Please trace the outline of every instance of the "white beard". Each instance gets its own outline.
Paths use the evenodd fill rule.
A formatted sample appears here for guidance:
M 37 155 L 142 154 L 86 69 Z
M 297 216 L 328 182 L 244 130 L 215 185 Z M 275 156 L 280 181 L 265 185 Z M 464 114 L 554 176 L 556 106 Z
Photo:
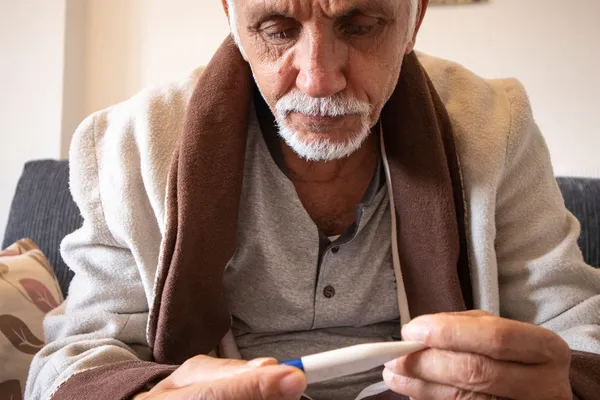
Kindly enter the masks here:
M 371 108 L 368 102 L 362 101 L 349 97 L 338 95 L 326 98 L 313 98 L 298 90 L 294 90 L 283 97 L 276 103 L 276 120 L 279 127 L 279 133 L 289 147 L 302 158 L 311 161 L 331 161 L 347 157 L 359 149 L 370 134 L 370 116 Z M 355 132 L 349 132 L 347 140 L 342 143 L 330 141 L 325 131 L 321 137 L 307 141 L 303 140 L 300 133 L 293 129 L 288 122 L 288 117 L 291 112 L 295 112 L 309 116 L 324 116 L 335 117 L 349 115 L 355 115 L 360 117 L 360 125 Z

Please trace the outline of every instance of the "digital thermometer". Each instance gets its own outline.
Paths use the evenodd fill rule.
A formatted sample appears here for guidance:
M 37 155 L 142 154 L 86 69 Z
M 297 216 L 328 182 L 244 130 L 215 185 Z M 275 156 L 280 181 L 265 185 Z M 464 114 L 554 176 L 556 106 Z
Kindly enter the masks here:
M 362 372 L 368 371 L 400 357 L 425 349 L 425 345 L 416 342 L 398 341 L 394 342 L 371 343 L 358 345 L 306 356 L 299 358 L 282 362 L 281 364 L 298 368 L 304 372 L 309 384 L 325 381 Z

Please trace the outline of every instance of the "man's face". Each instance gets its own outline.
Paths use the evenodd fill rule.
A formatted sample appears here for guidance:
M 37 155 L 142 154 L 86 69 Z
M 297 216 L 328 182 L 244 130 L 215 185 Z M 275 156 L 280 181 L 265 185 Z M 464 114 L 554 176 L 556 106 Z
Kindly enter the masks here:
M 302 157 L 318 162 L 346 157 L 359 148 L 379 118 L 380 112 L 394 90 L 400 71 L 402 59 L 411 46 L 413 32 L 410 28 L 410 0 L 235 0 L 239 41 L 250 64 L 258 86 L 277 120 L 281 135 L 292 149 Z

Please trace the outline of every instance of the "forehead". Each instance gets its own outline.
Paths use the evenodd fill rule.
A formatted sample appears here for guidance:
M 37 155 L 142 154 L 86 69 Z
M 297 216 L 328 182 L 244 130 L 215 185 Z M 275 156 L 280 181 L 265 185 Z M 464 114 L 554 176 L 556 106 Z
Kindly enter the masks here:
M 242 11 L 246 13 L 250 16 L 255 16 L 258 14 L 276 14 L 290 16 L 297 18 L 307 19 L 317 15 L 332 17 L 344 15 L 354 11 L 362 11 L 368 13 L 376 13 L 385 16 L 391 16 L 395 14 L 403 2 L 410 0 L 237 0 L 237 4 L 241 7 Z

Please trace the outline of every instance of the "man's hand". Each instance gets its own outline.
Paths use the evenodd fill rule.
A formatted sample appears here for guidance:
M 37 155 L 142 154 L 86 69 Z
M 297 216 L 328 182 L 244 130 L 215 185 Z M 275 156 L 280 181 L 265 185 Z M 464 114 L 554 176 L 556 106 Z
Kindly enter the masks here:
M 277 361 L 273 359 L 257 359 L 249 362 L 234 360 L 217 359 L 204 356 L 197 356 L 187 361 L 167 378 L 162 381 L 149 392 L 137 395 L 133 400 L 268 400 L 299 399 L 307 385 L 305 376 L 299 369 L 277 365 Z
M 403 340 L 423 342 L 430 348 L 404 357 L 387 364 L 383 374 L 387 386 L 392 390 L 416 400 L 459 399 L 486 400 L 500 398 L 519 400 L 552 399 L 556 400 L 573 399 L 569 379 L 570 357 L 571 353 L 567 344 L 556 334 L 538 326 L 500 318 L 481 311 L 471 311 L 462 313 L 448 313 L 418 317 L 402 329 Z

